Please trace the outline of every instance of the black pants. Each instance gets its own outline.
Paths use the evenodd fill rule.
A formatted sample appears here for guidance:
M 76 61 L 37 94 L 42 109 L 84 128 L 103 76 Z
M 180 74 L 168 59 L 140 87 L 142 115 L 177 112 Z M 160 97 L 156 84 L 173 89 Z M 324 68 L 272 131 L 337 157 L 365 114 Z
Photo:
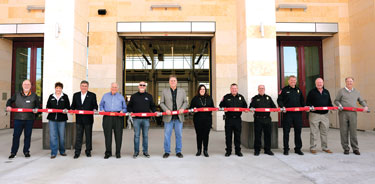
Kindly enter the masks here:
M 194 125 L 196 133 L 197 149 L 200 150 L 202 149 L 202 145 L 203 143 L 203 148 L 206 152 L 208 149 L 209 134 L 212 124 L 212 119 L 210 118 L 194 118 Z
M 260 151 L 261 149 L 261 144 L 262 130 L 264 134 L 264 150 L 266 151 L 270 151 L 271 147 L 271 117 L 257 118 L 256 116 L 254 119 L 254 129 L 255 135 L 254 146 L 254 150 L 256 151 Z
M 32 131 L 34 120 L 14 120 L 14 128 L 12 144 L 11 150 L 11 154 L 17 154 L 19 147 L 20 137 L 23 131 L 24 131 L 24 143 L 23 152 L 24 154 L 29 153 Z
M 300 112 L 290 112 L 283 114 L 283 120 L 282 124 L 283 130 L 283 142 L 284 150 L 289 150 L 289 135 L 292 124 L 294 128 L 294 133 L 295 151 L 300 151 L 302 147 L 301 133 L 302 125 L 302 113 Z
M 241 118 L 235 118 L 237 119 L 230 118 L 226 118 L 225 121 L 225 129 L 226 147 L 226 152 L 231 153 L 232 151 L 232 136 L 234 132 L 234 138 L 235 152 L 237 153 L 241 151 L 241 146 L 240 148 L 241 142 L 241 134 L 242 124 Z
M 82 146 L 83 138 L 83 134 L 85 134 L 86 144 L 86 148 L 85 153 L 90 153 L 92 149 L 92 130 L 93 124 L 89 123 L 86 124 L 78 123 L 76 125 L 76 137 L 75 150 L 75 154 L 76 154 L 80 155 Z
M 111 116 L 104 116 L 102 126 L 103 126 L 105 141 L 105 146 L 106 148 L 105 155 L 112 155 L 112 129 L 114 134 L 116 146 L 116 155 L 120 155 L 122 142 L 123 128 L 124 124 L 123 117 Z

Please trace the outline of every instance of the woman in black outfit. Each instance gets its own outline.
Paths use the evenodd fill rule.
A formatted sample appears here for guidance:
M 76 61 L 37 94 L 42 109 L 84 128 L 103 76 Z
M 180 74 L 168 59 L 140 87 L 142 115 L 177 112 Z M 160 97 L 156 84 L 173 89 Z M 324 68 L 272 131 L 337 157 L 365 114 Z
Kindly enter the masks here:
M 208 150 L 208 146 L 209 134 L 212 124 L 212 112 L 196 112 L 198 113 L 194 113 L 193 122 L 194 120 L 194 125 L 197 136 L 197 146 L 198 152 L 197 150 L 196 156 L 200 156 L 202 151 L 202 142 L 203 144 L 203 153 L 205 157 L 209 157 L 207 150 Z M 197 95 L 192 99 L 190 107 L 191 108 L 214 107 L 214 103 L 211 97 L 207 94 L 207 90 L 205 86 L 206 85 L 199 85 L 197 93 Z
M 65 113 L 49 113 L 47 117 L 49 121 L 50 144 L 51 152 L 51 159 L 55 159 L 59 150 L 61 156 L 68 156 L 65 152 L 65 128 L 66 122 L 68 119 L 67 112 L 63 112 Z M 47 103 L 46 108 L 51 109 L 64 109 L 69 110 L 70 108 L 70 104 L 68 96 L 64 93 L 62 91 L 63 87 L 63 83 L 58 82 L 56 83 L 55 84 L 55 93 L 51 94 L 48 99 Z

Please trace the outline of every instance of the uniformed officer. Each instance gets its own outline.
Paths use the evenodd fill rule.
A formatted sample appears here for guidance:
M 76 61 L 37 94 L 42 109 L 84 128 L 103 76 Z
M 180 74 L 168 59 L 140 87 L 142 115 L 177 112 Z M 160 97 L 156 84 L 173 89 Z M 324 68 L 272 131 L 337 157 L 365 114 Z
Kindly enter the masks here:
M 302 112 L 287 112 L 282 115 L 283 139 L 284 155 L 289 155 L 289 135 L 292 124 L 294 128 L 295 138 L 295 153 L 299 155 L 305 154 L 301 151 L 302 145 L 301 135 L 302 123 Z M 283 88 L 280 92 L 278 97 L 277 102 L 280 108 L 297 107 L 304 107 L 305 105 L 303 94 L 300 90 L 296 85 L 297 80 L 295 76 L 291 75 L 288 81 L 289 85 Z
M 225 156 L 228 157 L 231 155 L 232 149 L 232 135 L 234 132 L 234 137 L 235 153 L 237 156 L 242 157 L 243 155 L 241 152 L 241 127 L 242 129 L 241 120 L 241 116 L 242 112 L 225 112 L 225 128 L 226 148 L 226 152 Z M 236 107 L 241 108 L 247 108 L 247 104 L 245 98 L 240 94 L 238 94 L 238 85 L 234 83 L 230 85 L 230 89 L 231 93 L 225 95 L 222 100 L 219 106 L 222 108 Z
M 272 126 L 271 121 L 270 112 L 255 112 L 254 115 L 254 130 L 255 134 L 254 147 L 254 155 L 257 156 L 260 154 L 261 145 L 261 141 L 262 131 L 264 132 L 264 153 L 272 156 L 274 154 L 271 150 L 271 128 Z M 251 99 L 250 108 L 276 108 L 276 106 L 273 101 L 271 97 L 265 94 L 265 86 L 263 85 L 259 85 L 258 88 L 258 95 L 256 95 Z

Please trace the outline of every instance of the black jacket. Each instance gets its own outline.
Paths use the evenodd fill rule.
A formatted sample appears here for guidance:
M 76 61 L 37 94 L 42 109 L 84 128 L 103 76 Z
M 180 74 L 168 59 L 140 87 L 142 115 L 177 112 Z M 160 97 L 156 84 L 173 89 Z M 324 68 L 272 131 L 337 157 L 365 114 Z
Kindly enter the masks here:
M 152 95 L 146 92 L 142 93 L 138 92 L 132 95 L 128 104 L 127 107 L 128 112 L 138 113 L 145 112 L 155 112 L 156 110 L 155 103 L 154 103 Z M 136 117 L 139 118 L 150 118 L 148 117 Z
M 22 92 L 18 92 L 10 98 L 7 102 L 6 106 L 12 106 L 13 102 L 14 104 L 14 108 L 27 108 L 29 109 L 40 108 L 41 105 L 40 102 L 39 98 L 35 93 L 31 92 L 30 91 L 28 95 L 24 95 L 24 93 Z M 35 120 L 36 115 L 34 113 L 30 112 L 18 112 L 14 113 L 14 119 L 17 120 Z
M 78 92 L 73 95 L 73 98 L 71 108 L 73 110 L 97 110 L 98 108 L 96 94 L 88 91 L 86 95 L 86 97 L 82 105 L 81 100 L 81 92 Z M 76 114 L 76 123 L 81 124 L 93 124 L 93 115 L 82 115 Z
M 307 106 L 322 107 L 328 106 L 331 107 L 333 106 L 331 100 L 329 91 L 324 88 L 323 89 L 322 94 L 320 93 L 316 87 L 315 87 L 308 93 L 306 103 Z M 310 111 L 313 113 L 324 114 L 328 113 L 328 110 L 324 110 L 326 111 Z
M 57 102 L 57 100 L 52 93 L 51 95 L 50 95 L 47 102 L 46 108 L 53 109 L 70 109 L 70 102 L 68 97 L 64 92 L 63 94 Z M 48 120 L 59 121 L 65 121 L 68 119 L 67 114 L 59 113 L 49 113 L 47 117 Z
M 191 101 L 189 109 L 196 108 L 213 107 L 214 107 L 214 103 L 212 98 L 209 96 L 195 96 Z M 212 112 L 196 112 L 198 113 L 194 113 L 193 118 L 194 121 L 196 121 L 199 119 L 212 119 Z
M 263 96 L 259 94 L 257 95 L 255 95 L 251 100 L 251 102 L 249 108 L 276 108 L 276 106 L 273 101 L 271 97 L 265 94 Z M 254 116 L 270 116 L 270 112 L 256 112 L 255 111 Z
M 293 88 L 288 85 L 281 90 L 278 97 L 277 102 L 280 108 L 285 107 L 287 108 L 290 107 L 304 107 L 305 105 L 304 98 L 301 90 L 297 87 Z
M 224 96 L 219 106 L 222 108 L 234 107 L 243 108 L 247 108 L 247 104 L 245 98 L 240 94 L 236 94 L 238 95 L 234 96 L 230 93 Z M 237 118 L 241 116 L 242 112 L 225 112 L 226 118 L 230 118 L 235 117 Z

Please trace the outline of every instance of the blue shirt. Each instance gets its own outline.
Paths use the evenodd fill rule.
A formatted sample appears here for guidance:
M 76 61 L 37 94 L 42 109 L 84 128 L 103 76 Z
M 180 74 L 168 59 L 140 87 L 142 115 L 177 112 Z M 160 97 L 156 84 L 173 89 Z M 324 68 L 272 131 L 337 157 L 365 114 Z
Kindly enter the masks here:
M 117 93 L 116 92 L 113 96 L 111 92 L 104 94 L 102 99 L 101 100 L 100 105 L 100 109 L 101 111 L 110 112 L 117 112 L 121 111 L 123 112 L 127 112 L 127 108 L 126 103 L 124 98 L 121 94 Z

